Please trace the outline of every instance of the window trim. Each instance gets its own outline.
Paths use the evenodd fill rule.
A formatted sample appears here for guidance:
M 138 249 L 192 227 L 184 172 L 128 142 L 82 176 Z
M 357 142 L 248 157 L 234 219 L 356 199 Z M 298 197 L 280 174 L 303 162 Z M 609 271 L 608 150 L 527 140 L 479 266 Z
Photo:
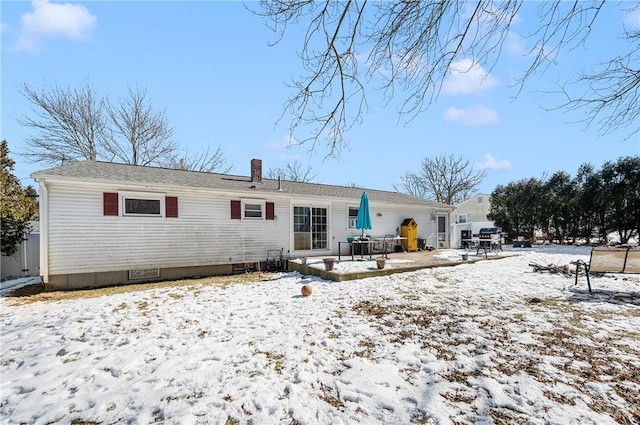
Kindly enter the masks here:
M 266 210 L 266 201 L 264 200 L 247 198 L 243 198 L 241 201 L 241 220 L 265 220 Z M 247 217 L 247 205 L 260 205 L 260 217 Z
M 460 224 L 464 224 L 469 223 L 468 216 L 468 214 L 457 214 L 456 217 L 456 223 Z M 464 217 L 464 221 L 461 220 L 462 217 Z
M 359 209 L 359 207 L 348 206 L 347 209 L 347 219 L 348 229 L 356 229 L 357 223 L 357 217 Z M 351 212 L 352 209 L 356 211 L 356 215 L 355 216 L 351 216 L 350 212 Z
M 165 193 L 143 192 L 119 192 L 120 210 L 120 215 L 124 217 L 160 217 L 162 218 L 166 216 Z M 138 199 L 154 201 L 159 201 L 159 214 L 150 214 L 128 213 L 126 211 L 126 199 Z

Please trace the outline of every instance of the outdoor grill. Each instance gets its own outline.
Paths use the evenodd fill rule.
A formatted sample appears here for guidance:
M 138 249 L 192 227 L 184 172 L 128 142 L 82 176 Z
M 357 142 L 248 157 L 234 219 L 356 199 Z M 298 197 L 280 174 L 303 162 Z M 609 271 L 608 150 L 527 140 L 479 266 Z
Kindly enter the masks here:
M 488 249 L 497 248 L 501 249 L 502 241 L 502 232 L 501 228 L 497 227 L 492 227 L 490 228 L 480 228 L 478 235 L 478 244 L 480 248 L 484 248 Z

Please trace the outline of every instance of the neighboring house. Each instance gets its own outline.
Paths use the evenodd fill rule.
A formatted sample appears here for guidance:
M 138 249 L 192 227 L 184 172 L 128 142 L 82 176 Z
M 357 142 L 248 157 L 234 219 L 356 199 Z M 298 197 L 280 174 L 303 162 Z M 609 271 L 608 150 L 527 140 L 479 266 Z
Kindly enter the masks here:
M 361 233 L 354 226 L 362 191 L 367 191 L 374 229 L 365 232 L 372 236 L 395 235 L 404 218 L 414 218 L 418 225 L 417 236 L 431 246 L 448 247 L 448 218 L 452 207 L 402 193 L 319 184 L 262 179 L 262 161 L 255 159 L 251 161 L 251 177 L 85 161 L 37 172 L 32 175 L 39 185 L 41 240 L 40 272 L 47 289 L 67 289 L 231 273 L 251 265 L 262 268 L 269 250 L 282 250 L 284 257 L 319 256 L 338 255 L 338 242 Z
M 477 235 L 482 228 L 487 228 L 496 227 L 493 222 L 487 219 L 490 209 L 490 195 L 482 194 L 478 194 L 456 205 L 450 216 L 451 228 L 451 246 L 460 248 L 464 247 L 464 242 L 470 241 L 473 235 Z
M 1 255 L 0 262 L 0 279 L 4 280 L 25 277 L 40 276 L 39 259 L 39 221 L 31 221 L 31 231 L 23 235 L 22 241 L 16 253 L 10 256 Z

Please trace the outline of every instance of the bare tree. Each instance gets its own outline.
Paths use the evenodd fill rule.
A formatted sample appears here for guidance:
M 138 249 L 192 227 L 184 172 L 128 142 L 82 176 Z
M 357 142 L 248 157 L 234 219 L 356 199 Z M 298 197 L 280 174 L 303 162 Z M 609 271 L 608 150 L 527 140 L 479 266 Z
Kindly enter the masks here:
M 265 173 L 266 178 L 275 179 L 282 179 L 297 182 L 310 182 L 317 176 L 312 173 L 312 169 L 309 165 L 305 168 L 297 160 L 292 163 L 287 164 L 285 167 L 279 168 L 271 168 Z
M 37 134 L 26 137 L 27 149 L 20 153 L 34 162 L 42 162 L 46 164 L 56 165 L 79 160 L 96 160 L 99 155 L 99 147 L 107 125 L 103 112 L 103 99 L 97 96 L 92 86 L 88 84 L 79 89 L 63 88 L 56 86 L 39 90 L 24 84 L 21 92 L 33 106 L 34 117 L 25 116 L 20 119 L 21 124 L 37 131 Z
M 211 153 L 209 147 L 203 152 L 192 155 L 189 155 L 187 150 L 184 155 L 172 154 L 165 165 L 165 167 L 183 170 L 187 170 L 212 173 L 227 173 L 232 170 L 232 165 L 227 164 L 222 148 L 219 144 L 215 151 Z
M 433 158 L 425 158 L 422 163 L 422 168 L 419 174 L 406 173 L 401 179 L 406 192 L 414 195 L 432 199 L 450 205 L 463 201 L 473 194 L 478 186 L 486 176 L 486 172 L 474 170 L 469 160 L 451 155 L 449 156 L 440 156 Z
M 439 95 L 445 78 L 454 64 L 469 58 L 491 70 L 499 61 L 504 44 L 525 0 L 502 2 L 487 0 L 472 2 L 462 0 L 366 2 L 355 1 L 261 0 L 260 9 L 253 12 L 264 17 L 281 40 L 290 25 L 306 28 L 300 55 L 306 74 L 292 82 L 293 94 L 285 105 L 284 113 L 292 112 L 291 133 L 295 136 L 296 131 L 311 135 L 299 143 L 311 143 L 313 148 L 322 139 L 326 139 L 332 155 L 338 155 L 342 146 L 346 145 L 345 132 L 361 119 L 366 105 L 365 84 L 382 77 L 381 87 L 388 101 L 398 92 L 405 96 L 401 101 L 400 116 L 409 120 L 428 108 Z M 534 45 L 529 52 L 530 64 L 517 83 L 519 93 L 529 77 L 548 68 L 563 50 L 570 50 L 585 41 L 605 4 L 605 0 L 585 1 L 569 1 L 555 0 L 538 3 L 537 23 L 528 37 Z M 630 78 L 631 87 L 637 87 L 640 72 L 637 60 L 627 62 L 627 73 L 612 72 L 600 74 L 610 85 L 597 93 L 592 106 L 605 99 L 618 87 L 617 93 L 627 99 L 629 113 L 617 121 L 614 107 L 609 114 L 614 120 L 604 121 L 603 130 L 629 126 L 635 129 L 633 117 L 639 115 L 638 90 L 623 90 L 630 85 L 625 79 Z M 629 58 L 637 54 L 639 46 L 638 37 L 627 33 Z M 589 105 L 579 101 L 570 104 L 577 107 Z M 370 52 L 361 58 L 357 49 Z M 596 107 L 590 113 L 597 115 L 600 110 Z
M 398 191 L 402 191 L 411 195 L 419 197 L 426 198 L 427 196 L 423 182 L 419 176 L 413 173 L 407 172 L 400 178 L 401 184 L 400 183 L 401 189 L 394 185 L 394 188 Z
M 108 101 L 106 107 L 112 129 L 104 141 L 104 151 L 109 160 L 134 165 L 159 165 L 176 150 L 177 144 L 172 140 L 173 130 L 169 125 L 165 117 L 164 111 L 154 112 L 147 97 L 147 89 L 128 89 L 128 97 L 121 99 L 118 105 L 113 105 Z
M 616 57 L 609 62 L 600 65 L 600 70 L 592 74 L 582 74 L 578 81 L 579 84 L 572 84 L 572 88 L 563 87 L 562 92 L 567 102 L 551 110 L 565 108 L 575 110 L 584 109 L 588 111 L 583 121 L 589 126 L 596 123 L 602 135 L 620 128 L 630 127 L 630 132 L 627 139 L 634 135 L 640 134 L 640 66 L 640 31 L 628 31 L 626 38 L 636 46 L 636 50 Z M 578 86 L 582 87 L 583 95 L 574 95 L 570 93 L 576 91 Z
M 22 117 L 21 124 L 35 130 L 39 133 L 26 139 L 27 149 L 22 154 L 33 161 L 56 165 L 79 160 L 104 160 L 142 166 L 161 165 L 173 168 L 225 173 L 232 168 L 227 164 L 220 146 L 213 152 L 209 150 L 190 156 L 187 151 L 184 155 L 179 155 L 177 144 L 172 140 L 173 130 L 168 124 L 164 111 L 154 111 L 150 103 L 146 89 L 128 89 L 128 96 L 115 105 L 106 98 L 97 96 L 92 86 L 88 84 L 80 89 L 54 87 L 37 90 L 25 84 L 22 92 L 34 106 L 35 117 Z

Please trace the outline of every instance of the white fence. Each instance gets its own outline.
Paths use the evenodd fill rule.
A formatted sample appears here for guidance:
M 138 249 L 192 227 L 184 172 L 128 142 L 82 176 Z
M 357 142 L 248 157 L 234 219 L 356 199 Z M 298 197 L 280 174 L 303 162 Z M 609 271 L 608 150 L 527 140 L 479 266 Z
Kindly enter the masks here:
M 39 246 L 40 236 L 37 232 L 30 234 L 25 234 L 17 252 L 11 256 L 1 256 L 0 269 L 0 278 L 3 280 L 24 277 L 39 276 L 40 272 L 39 263 Z

